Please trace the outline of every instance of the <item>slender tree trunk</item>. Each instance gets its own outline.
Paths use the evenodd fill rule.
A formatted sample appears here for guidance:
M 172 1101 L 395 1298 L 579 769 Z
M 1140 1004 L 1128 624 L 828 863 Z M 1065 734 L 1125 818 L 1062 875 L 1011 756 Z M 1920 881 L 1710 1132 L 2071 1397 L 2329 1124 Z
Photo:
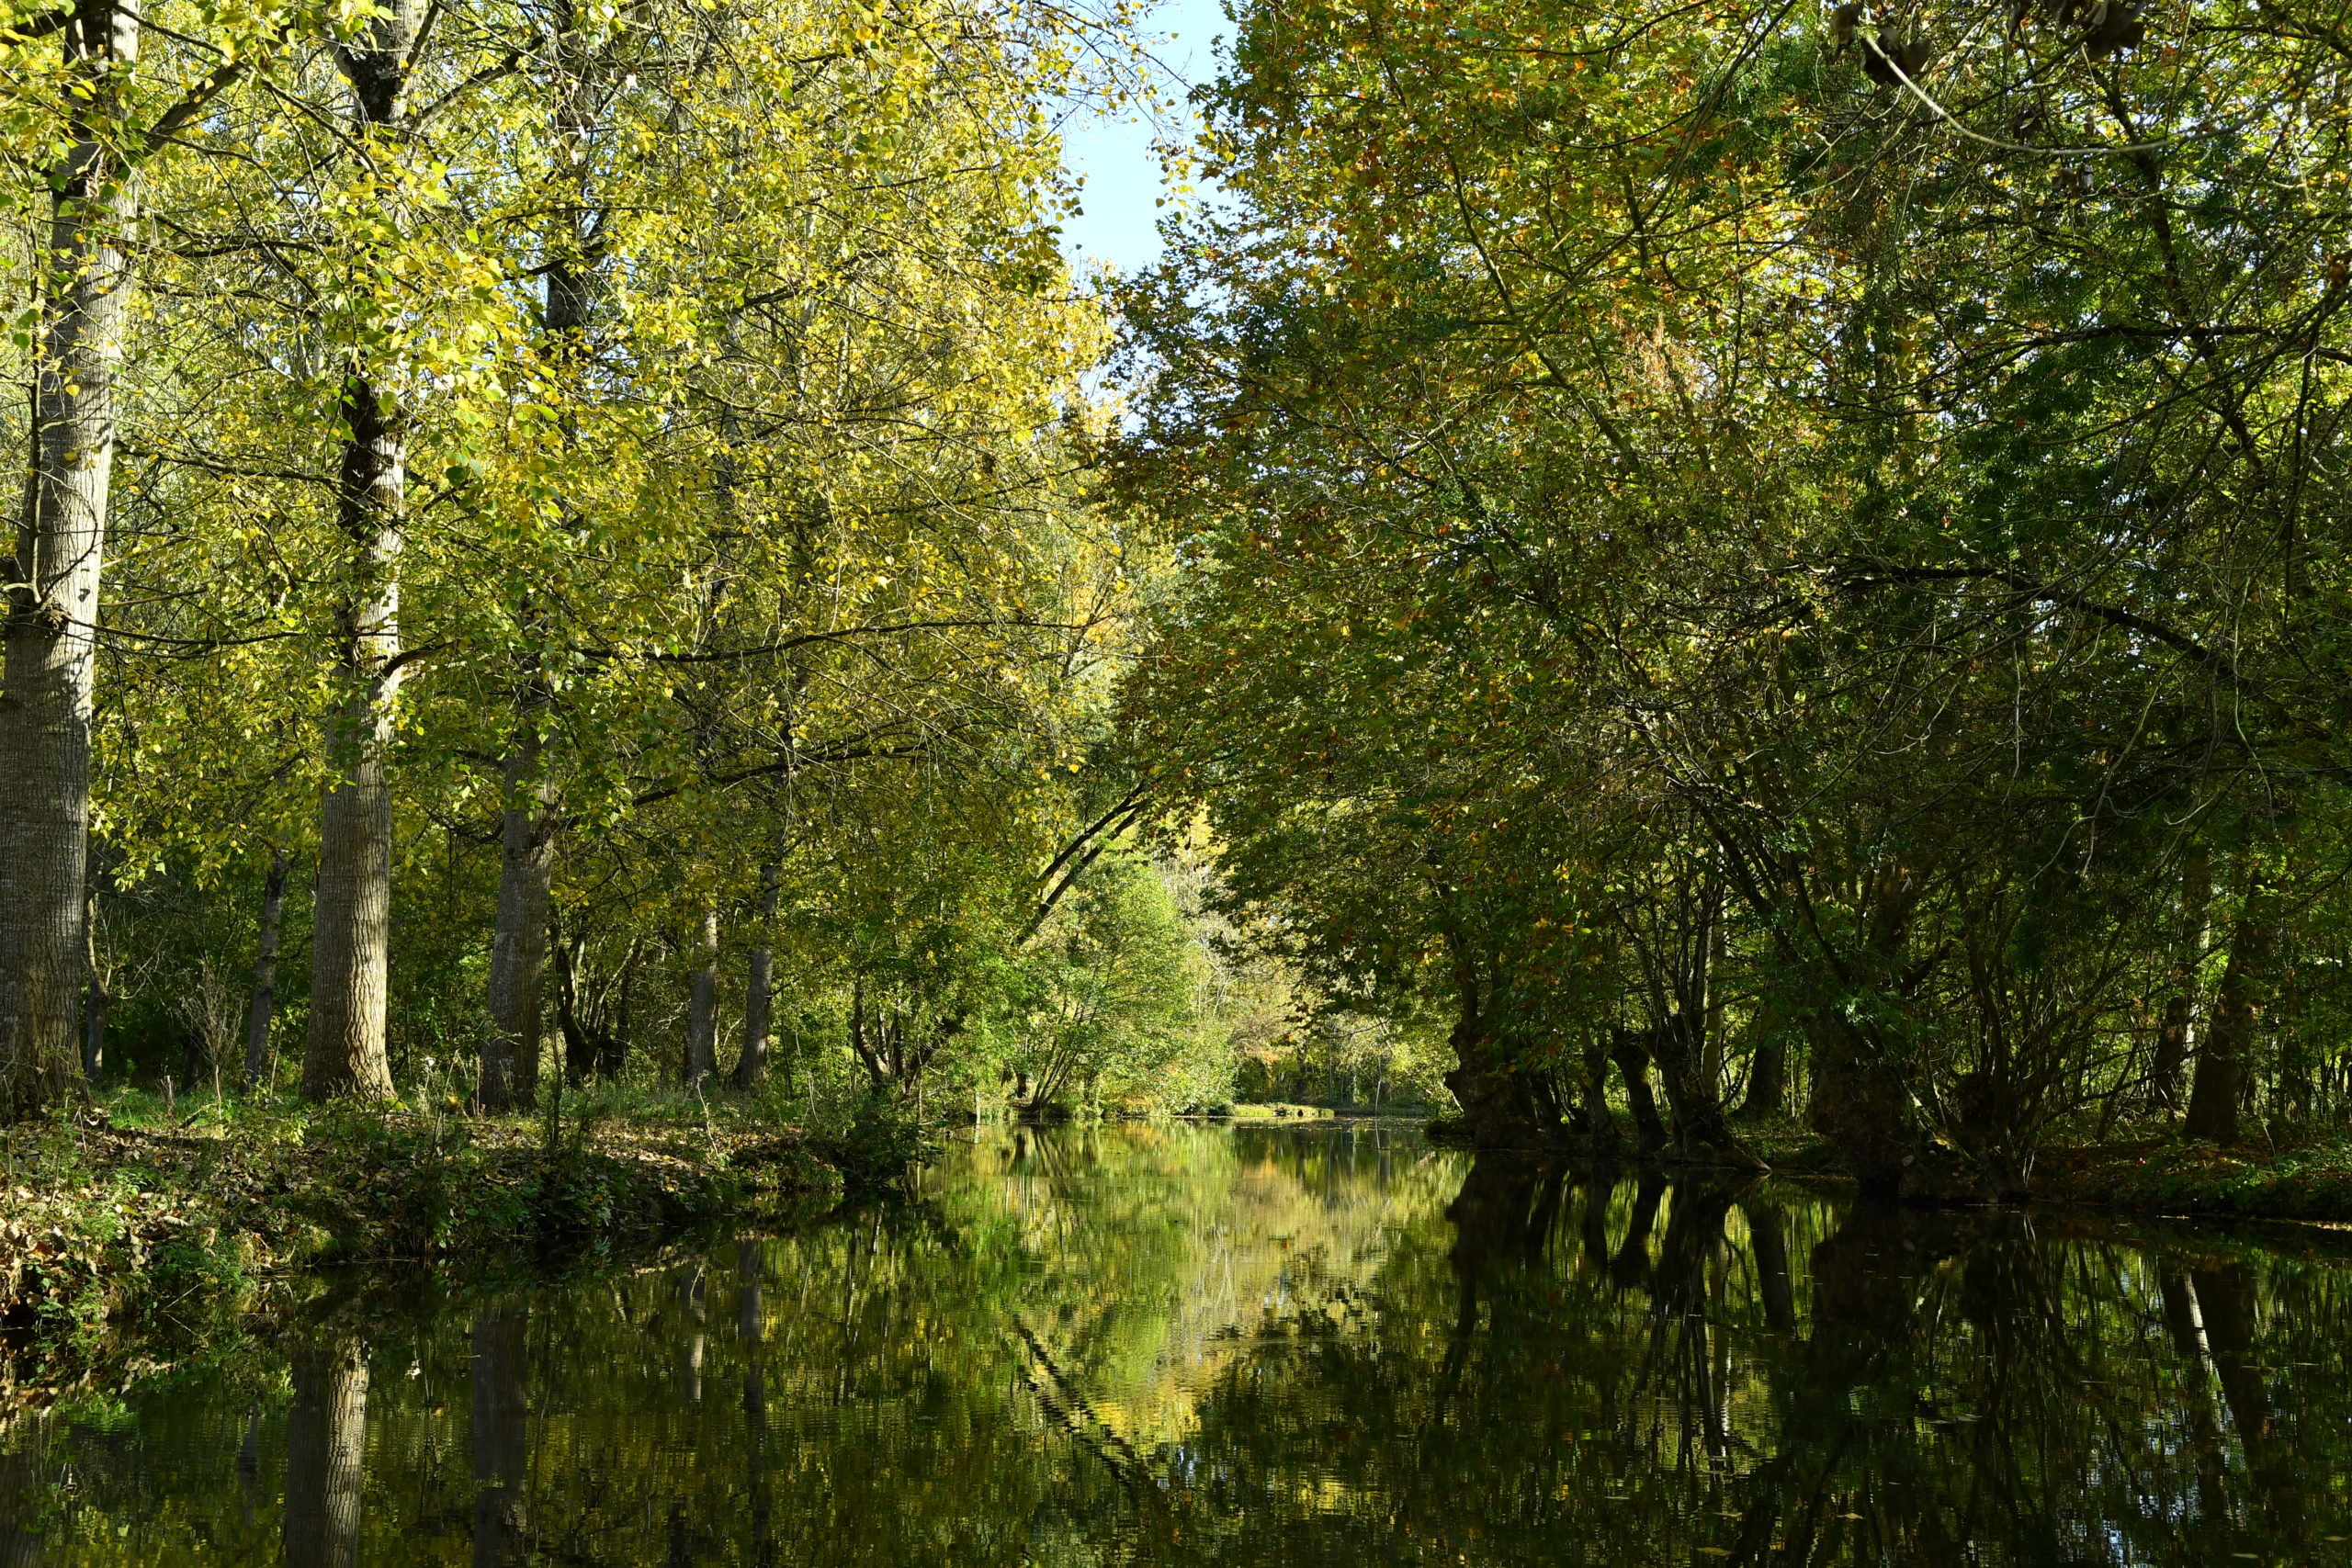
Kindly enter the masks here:
M 308 1347 L 295 1353 L 292 1367 L 293 1399 L 288 1419 L 283 1547 L 284 1568 L 356 1568 L 364 1481 L 365 1427 L 369 1371 L 356 1343 L 331 1347 Z
M 482 1047 L 479 1097 L 483 1111 L 503 1111 L 534 1104 L 537 1093 L 542 1004 L 554 858 L 556 818 L 552 783 L 543 775 L 538 720 L 547 705 L 545 682 L 535 677 L 529 685 L 540 694 L 521 703 L 514 746 L 503 767 L 507 803 L 503 820 L 502 870 L 489 976 L 490 1034 Z
M 330 779 L 322 806 L 309 1031 L 301 1088 L 305 1099 L 389 1098 L 393 1091 L 385 1048 L 393 820 L 385 762 L 401 673 L 398 561 L 404 538 L 406 416 L 356 351 L 343 387 L 344 444 L 337 518 L 350 550 L 344 600 L 337 611 L 339 704 L 325 728 Z M 397 157 L 391 141 L 422 14 L 423 0 L 392 0 L 378 7 L 362 43 L 340 50 L 340 63 L 354 90 L 357 135 Z
M 1739 1114 L 1746 1119 L 1781 1115 L 1787 1101 L 1787 1070 L 1785 1041 L 1776 1034 L 1758 1043 L 1751 1064 L 1747 1091 Z
M 485 1111 L 503 1111 L 531 1104 L 537 1096 L 543 983 L 558 823 L 558 792 L 544 758 L 543 725 L 554 694 L 536 656 L 530 656 L 516 691 L 511 747 L 503 770 L 505 795 L 501 878 L 492 945 L 489 1001 L 492 1027 L 483 1048 L 479 1095 Z M 589 175 L 588 60 L 574 6 L 560 0 L 550 14 L 556 36 L 554 134 L 570 200 L 550 221 L 546 256 L 542 354 L 559 376 L 574 383 L 586 358 L 591 307 L 584 186 Z M 538 620 L 527 604 L 520 619 L 526 627 L 537 627 Z
M 2239 1111 L 2249 1080 L 2251 1055 L 2264 999 L 2278 918 L 2275 897 L 2259 870 L 2249 870 L 2244 904 L 2233 931 L 2230 954 L 2197 1055 L 2189 1104 L 2182 1128 L 2187 1137 L 2227 1145 L 2239 1136 Z
M 248 1091 L 264 1083 L 267 1073 L 269 1036 L 275 1001 L 277 956 L 280 940 L 288 857 L 284 848 L 274 847 L 265 886 L 254 974 L 249 1006 L 243 1071 L 243 1085 Z
M 104 1074 L 106 1029 L 110 998 L 107 994 L 97 946 L 97 882 L 94 876 L 88 884 L 83 931 L 87 983 L 84 1029 L 82 1069 L 86 1082 L 94 1086 L 100 1082 Z
M 2199 985 L 2199 967 L 2210 932 L 2209 915 L 2211 877 L 2210 852 L 2201 846 L 2191 852 L 2185 866 L 2171 995 L 2167 998 L 2161 1017 L 2151 1070 L 2151 1098 L 2158 1108 L 2176 1111 L 2181 1107 L 2183 1072 L 2193 1050 Z
M 732 1077 L 735 1089 L 747 1091 L 756 1087 L 763 1076 L 772 1028 L 773 982 L 772 927 L 778 903 L 781 866 L 779 858 L 772 858 L 763 866 L 759 904 L 761 945 L 751 953 L 742 1048 Z
M 626 1070 L 628 1052 L 633 1031 L 633 995 L 637 952 L 633 948 L 623 965 L 618 983 L 618 996 L 614 1026 L 605 1036 L 606 1049 L 598 1060 L 597 1074 L 600 1083 L 619 1083 Z
M 583 1087 L 602 1052 L 581 1014 L 581 999 L 577 964 L 571 940 L 559 934 L 549 942 L 556 976 L 557 1024 L 564 1044 L 563 1073 L 567 1084 L 573 1089 Z
M 527 1309 L 518 1305 L 486 1308 L 475 1314 L 471 1327 L 470 1427 L 474 1484 L 472 1561 L 476 1568 L 503 1568 L 523 1562 L 526 1557 L 528 1513 L 526 1487 L 528 1473 Z
M 5 672 L 0 674 L 0 1121 L 35 1114 L 80 1090 L 77 1009 L 82 978 L 95 637 L 100 605 L 101 565 L 117 423 L 116 378 L 123 350 L 130 276 L 121 238 L 133 209 L 128 172 L 109 141 L 140 41 L 139 9 L 107 0 L 79 0 L 62 30 L 69 89 L 83 107 L 53 182 L 49 233 L 36 261 L 41 326 L 31 401 L 30 461 L 13 558 L 0 564 L 5 584 Z
M 712 1071 L 715 1064 L 717 976 L 719 935 L 718 910 L 707 908 L 702 919 L 702 963 L 694 975 L 690 989 L 684 1076 L 685 1087 L 691 1090 L 699 1087 Z

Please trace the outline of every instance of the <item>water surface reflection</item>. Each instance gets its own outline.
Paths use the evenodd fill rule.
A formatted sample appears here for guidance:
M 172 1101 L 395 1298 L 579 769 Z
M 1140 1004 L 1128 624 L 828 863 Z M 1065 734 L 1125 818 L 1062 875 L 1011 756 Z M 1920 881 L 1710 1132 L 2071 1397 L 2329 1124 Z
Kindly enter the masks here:
M 1402 1131 L 1153 1127 L 985 1137 L 925 1176 L 921 1201 L 785 1236 L 694 1248 L 661 1268 L 569 1287 L 444 1295 L 401 1314 L 323 1310 L 274 1356 L 153 1381 L 0 1443 L 0 1564 L 756 1563 L 2180 1563 L 2351 1562 L 2352 1274 L 2335 1238 L 2066 1226 L 2023 1215 L 1889 1213 L 1795 1190 L 1636 1179 L 1583 1184 L 1533 1164 L 1433 1152 Z

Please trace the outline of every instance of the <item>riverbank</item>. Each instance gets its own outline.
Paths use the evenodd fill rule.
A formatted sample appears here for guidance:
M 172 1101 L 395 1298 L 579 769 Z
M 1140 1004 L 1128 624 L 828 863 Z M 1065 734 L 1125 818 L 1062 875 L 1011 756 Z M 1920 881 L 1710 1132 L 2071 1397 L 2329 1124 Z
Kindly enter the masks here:
M 135 1095 L 114 1097 L 69 1120 L 0 1130 L 0 1399 L 16 1400 L 95 1359 L 108 1342 L 166 1325 L 194 1337 L 252 1309 L 265 1282 L 325 1264 L 509 1255 L 526 1263 L 567 1268 L 715 1221 L 768 1224 L 832 1206 L 848 1189 L 887 1182 L 924 1153 L 919 1131 L 871 1114 L 816 1127 L 784 1124 L 731 1102 L 580 1100 L 560 1114 L 481 1118 L 405 1110 L 310 1109 L 287 1101 L 215 1102 L 183 1119 Z
M 2352 1224 L 2352 1135 L 2332 1134 L 2228 1147 L 2179 1138 L 2162 1129 L 2097 1143 L 2051 1145 L 2037 1159 L 2029 1201 L 2037 1207 L 2093 1209 L 2154 1216 Z M 1852 1183 L 1839 1149 L 1792 1118 L 1742 1121 L 1735 1129 L 1773 1178 L 1842 1186 Z M 1652 1164 L 1671 1172 L 1716 1168 L 1677 1161 L 1668 1150 L 1648 1163 L 1634 1157 L 1634 1130 L 1621 1122 L 1613 1165 Z M 1472 1145 L 1458 1122 L 1431 1122 L 1424 1130 L 1432 1142 L 1467 1148 Z M 1577 1145 L 1564 1145 L 1551 1154 L 1576 1160 Z
M 2152 1138 L 2056 1149 L 2043 1156 L 2035 1192 L 2054 1201 L 2165 1215 L 2352 1223 L 2352 1138 L 2333 1135 L 2286 1145 L 2223 1148 L 2209 1143 Z

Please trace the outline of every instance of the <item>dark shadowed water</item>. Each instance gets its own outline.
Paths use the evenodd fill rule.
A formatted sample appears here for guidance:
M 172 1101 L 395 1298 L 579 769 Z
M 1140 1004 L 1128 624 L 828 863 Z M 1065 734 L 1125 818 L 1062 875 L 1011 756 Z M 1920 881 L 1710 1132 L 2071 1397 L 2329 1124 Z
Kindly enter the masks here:
M 0 1564 L 506 1564 L 1688 1563 L 2108 1564 L 2352 1563 L 2352 1247 L 2331 1235 L 2101 1226 L 2044 1216 L 1882 1214 L 1804 1191 L 1628 1181 L 1582 1186 L 1535 1168 L 1427 1149 L 1409 1132 L 1160 1127 L 981 1136 L 924 1176 L 920 1201 L 785 1235 L 690 1248 L 657 1269 L 506 1294 L 384 1286 L 328 1303 L 270 1353 L 141 1382 L 0 1440 Z

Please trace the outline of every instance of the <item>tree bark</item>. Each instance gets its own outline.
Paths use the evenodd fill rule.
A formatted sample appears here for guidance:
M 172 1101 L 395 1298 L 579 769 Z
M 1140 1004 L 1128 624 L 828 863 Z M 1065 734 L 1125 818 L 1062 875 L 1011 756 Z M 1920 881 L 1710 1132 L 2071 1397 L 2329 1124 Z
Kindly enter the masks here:
M 79 0 L 62 30 L 66 70 L 80 110 L 63 159 L 54 169 L 49 234 L 36 262 L 41 325 L 31 400 L 31 463 L 13 558 L 6 567 L 5 673 L 0 673 L 0 1121 L 35 1114 L 81 1090 L 76 1019 L 83 964 L 84 885 L 87 862 L 94 655 L 112 458 L 117 434 L 116 378 L 123 352 L 130 272 L 121 238 L 133 209 L 129 171 L 108 141 L 141 38 L 138 8 L 104 0 Z
M 1618 1152 L 1619 1134 L 1607 1101 L 1607 1076 L 1610 1060 L 1606 1047 L 1599 1038 L 1587 1041 L 1582 1053 L 1583 1078 L 1577 1111 L 1579 1132 L 1586 1140 L 1589 1153 L 1601 1157 L 1611 1157 Z
M 1704 1041 L 1703 1012 L 1677 1011 L 1651 1032 L 1661 1077 L 1673 1114 L 1673 1140 L 1679 1156 L 1690 1160 L 1713 1159 L 1746 1168 L 1760 1168 L 1764 1163 L 1730 1129 L 1722 1094 L 1719 1059 L 1713 1059 Z
M 330 781 L 322 805 L 310 1019 L 302 1085 L 305 1099 L 388 1098 L 393 1093 L 385 1043 L 392 841 L 391 801 L 384 764 L 401 675 L 398 562 L 404 538 L 406 415 L 356 351 L 343 387 L 344 446 L 338 496 L 338 523 L 350 549 L 344 599 L 337 611 L 336 682 L 342 696 L 325 728 Z M 423 0 L 390 0 L 378 8 L 361 43 L 339 50 L 339 62 L 354 91 L 356 129 L 362 142 L 390 142 L 422 17 Z
M 97 951 L 97 880 L 92 877 L 87 884 L 83 934 L 87 981 L 84 1023 L 82 1068 L 86 1084 L 96 1085 L 104 1073 L 106 1029 L 110 1000 Z
M 1783 1112 L 1787 1099 L 1787 1063 L 1785 1040 L 1776 1035 L 1758 1044 L 1751 1063 L 1747 1090 L 1738 1115 L 1744 1118 L 1776 1117 Z
M 717 908 L 707 908 L 702 919 L 702 963 L 694 975 L 690 989 L 684 1079 L 688 1090 L 698 1089 L 712 1071 L 715 1064 L 717 973 L 719 936 Z
M 2192 1051 L 2199 988 L 2199 968 L 2209 932 L 2208 918 L 2211 880 L 2210 852 L 2200 846 L 2190 853 L 2183 873 L 2181 908 L 2173 972 L 2173 988 L 2161 1016 L 2151 1070 L 2151 1098 L 2158 1108 L 2170 1111 L 2181 1109 L 2183 1074 Z
M 503 1568 L 525 1562 L 527 1549 L 527 1309 L 517 1305 L 485 1308 L 475 1314 L 471 1327 L 470 1426 L 475 1491 L 472 1559 L 475 1568 Z
M 2188 1109 L 2182 1129 L 2188 1137 L 2222 1144 L 2235 1143 L 2239 1135 L 2239 1110 L 2248 1084 L 2249 1060 L 2264 999 L 2278 918 L 2276 897 L 2259 869 L 2249 870 L 2244 904 L 2233 931 L 2231 951 L 2198 1052 Z
M 298 1349 L 292 1363 L 293 1400 L 288 1418 L 283 1550 L 284 1568 L 356 1568 L 364 1481 L 365 1421 L 369 1372 L 356 1344 Z
M 1893 1197 L 1901 1191 L 1911 1152 L 1906 1128 L 1903 1086 L 1887 1064 L 1882 1047 L 1838 1013 L 1824 1011 L 1812 1017 L 1813 1041 L 1808 1123 L 1821 1137 L 1839 1148 L 1866 1197 Z
M 1655 1156 L 1669 1143 L 1668 1134 L 1659 1115 L 1649 1079 L 1650 1055 L 1646 1033 L 1615 1026 L 1610 1032 L 1610 1055 L 1619 1068 L 1635 1126 L 1638 1149 L 1645 1157 Z
M 1480 986 L 1465 963 L 1456 974 L 1460 1012 L 1451 1040 L 1457 1064 L 1443 1077 L 1462 1109 L 1464 1125 L 1476 1145 L 1491 1148 L 1531 1148 L 1542 1142 L 1545 1134 L 1526 1074 L 1513 1071 L 1481 1010 Z
M 543 723 L 554 693 L 535 656 L 516 687 L 512 746 L 503 768 L 504 793 L 502 863 L 489 987 L 492 1030 L 483 1045 L 478 1095 L 484 1111 L 506 1111 L 534 1103 L 537 1089 L 541 1010 L 559 812 L 558 793 L 544 759 Z M 556 35 L 553 131 L 569 199 L 551 223 L 544 264 L 543 355 L 560 377 L 573 380 L 585 360 L 591 307 L 584 186 L 590 172 L 589 63 L 574 6 L 560 0 L 550 11 Z M 520 619 L 528 627 L 537 622 L 527 604 Z M 576 433 L 566 426 L 567 446 Z
M 772 858 L 763 866 L 759 907 L 761 943 L 751 954 L 742 1049 L 731 1078 L 737 1090 L 749 1090 L 756 1087 L 763 1077 L 772 1028 L 773 975 L 772 925 L 778 903 L 781 869 L 779 858 Z
M 243 1085 L 248 1091 L 264 1083 L 268 1066 L 269 1032 L 274 1010 L 276 963 L 280 940 L 288 858 L 284 848 L 273 847 L 270 867 L 266 878 L 254 980 L 249 1005 L 243 1070 Z
M 624 962 L 618 983 L 619 992 L 614 1025 L 606 1033 L 605 1039 L 606 1049 L 597 1063 L 597 1075 L 599 1083 L 615 1084 L 620 1081 L 626 1071 L 628 1052 L 633 1031 L 633 996 L 636 969 L 636 952 L 633 947 L 629 957 Z
M 315 905 L 310 1020 L 301 1089 L 311 1101 L 344 1096 L 387 1098 L 393 1093 L 386 1051 L 392 821 L 385 758 L 398 682 L 397 574 L 404 485 L 403 437 L 395 412 L 356 373 L 345 384 L 345 414 L 350 436 L 344 465 L 341 519 L 355 550 L 349 597 L 338 614 L 340 642 L 337 679 L 345 695 L 326 727 L 331 781 L 322 800 Z
M 538 716 L 547 705 L 545 682 L 535 676 L 529 685 L 537 694 L 519 703 L 514 747 L 503 768 L 507 804 L 503 817 L 502 868 L 489 977 L 490 1033 L 482 1047 L 478 1098 L 484 1111 L 505 1111 L 535 1103 L 538 1087 L 542 1006 L 556 831 L 555 791 L 542 770 Z

